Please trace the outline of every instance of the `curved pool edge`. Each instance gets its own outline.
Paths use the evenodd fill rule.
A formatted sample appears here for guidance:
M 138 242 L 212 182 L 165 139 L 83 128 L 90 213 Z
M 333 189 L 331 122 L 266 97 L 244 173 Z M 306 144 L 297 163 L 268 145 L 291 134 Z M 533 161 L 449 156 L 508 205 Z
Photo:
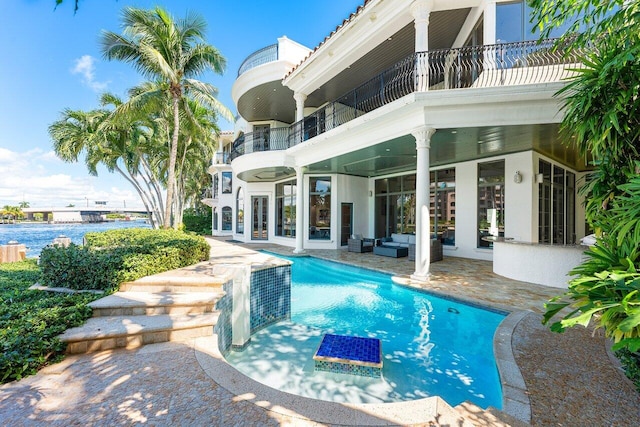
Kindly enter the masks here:
M 503 398 L 503 402 L 501 411 L 520 420 L 529 424 L 531 421 L 531 405 L 524 379 L 514 357 L 512 345 L 512 336 L 514 331 L 517 326 L 524 318 L 533 313 L 529 311 L 513 311 L 499 324 L 494 335 L 493 344 L 494 357 L 498 368 L 502 390 Z
M 332 402 L 295 395 L 275 389 L 254 380 L 237 370 L 227 362 L 219 350 L 217 334 L 211 336 L 196 338 L 194 348 L 195 356 L 200 366 L 208 377 L 235 396 L 232 401 L 248 401 L 261 408 L 281 416 L 311 423 L 324 423 L 333 425 L 358 426 L 365 425 L 376 426 L 424 424 L 437 421 L 441 423 L 445 421 L 453 425 L 471 425 L 464 422 L 460 413 L 438 396 L 403 402 L 372 404 L 353 404 Z

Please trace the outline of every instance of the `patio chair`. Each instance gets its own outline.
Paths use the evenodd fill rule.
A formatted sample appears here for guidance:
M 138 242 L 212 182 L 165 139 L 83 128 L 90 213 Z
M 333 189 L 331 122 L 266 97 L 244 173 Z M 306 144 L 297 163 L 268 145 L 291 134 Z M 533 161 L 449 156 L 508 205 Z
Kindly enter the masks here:
M 352 235 L 352 238 L 348 239 L 348 251 L 351 252 L 363 253 L 366 252 L 372 252 L 375 245 L 375 239 L 371 238 L 364 238 L 360 235 Z

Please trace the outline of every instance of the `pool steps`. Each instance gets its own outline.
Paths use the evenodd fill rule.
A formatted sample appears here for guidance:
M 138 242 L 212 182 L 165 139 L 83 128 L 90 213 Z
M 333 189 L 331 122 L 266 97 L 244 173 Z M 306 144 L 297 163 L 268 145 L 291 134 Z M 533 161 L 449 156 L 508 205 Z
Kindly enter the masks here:
M 215 304 L 225 295 L 222 289 L 223 281 L 207 276 L 184 277 L 151 276 L 132 282 L 128 282 L 121 285 L 120 291 L 89 304 L 93 310 L 93 316 L 84 325 L 69 329 L 60 336 L 61 341 L 67 342 L 67 354 L 80 354 L 122 348 L 133 349 L 144 345 L 172 341 L 182 341 L 205 336 L 212 336 L 219 314 L 215 309 Z

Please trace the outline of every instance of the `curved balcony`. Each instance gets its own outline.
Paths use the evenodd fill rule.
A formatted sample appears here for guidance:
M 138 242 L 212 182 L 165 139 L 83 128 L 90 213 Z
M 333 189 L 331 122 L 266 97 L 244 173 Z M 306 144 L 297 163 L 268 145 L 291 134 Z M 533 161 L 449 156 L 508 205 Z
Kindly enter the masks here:
M 278 60 L 278 45 L 277 43 L 261 49 L 253 53 L 246 58 L 240 66 L 238 72 L 238 76 L 260 65 L 267 64 L 265 63 L 273 62 Z
M 414 53 L 385 71 L 310 115 L 288 127 L 272 129 L 268 132 L 248 133 L 234 141 L 231 156 L 232 160 L 244 154 L 261 151 L 284 150 L 330 130 L 414 92 L 522 85 L 562 81 L 573 74 L 565 65 L 578 66 L 577 56 L 565 56 L 562 48 L 556 46 L 557 39 L 541 41 L 532 41 L 468 47 Z
M 290 139 L 290 127 L 281 127 L 279 128 L 272 128 L 267 131 L 260 131 L 247 133 L 240 136 L 233 143 L 230 159 L 232 160 L 242 155 L 257 152 L 280 150 L 284 150 L 292 146 Z

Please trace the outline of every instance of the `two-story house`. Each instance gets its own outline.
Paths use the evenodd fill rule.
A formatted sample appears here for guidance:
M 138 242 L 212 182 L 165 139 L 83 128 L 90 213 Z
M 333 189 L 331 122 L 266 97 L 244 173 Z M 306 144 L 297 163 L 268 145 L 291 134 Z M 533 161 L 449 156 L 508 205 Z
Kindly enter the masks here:
M 352 234 L 381 238 L 396 233 L 415 233 L 415 279 L 428 276 L 431 238 L 441 241 L 445 256 L 492 260 L 494 240 L 504 237 L 535 244 L 570 245 L 585 234 L 584 214 L 576 194 L 577 182 L 586 170 L 585 160 L 561 140 L 558 127 L 562 118 L 561 100 L 553 95 L 562 87 L 574 60 L 553 49 L 553 40 L 539 42 L 529 22 L 529 11 L 524 1 L 478 0 L 368 0 L 312 50 L 285 38 L 249 56 L 240 68 L 231 93 L 240 115 L 232 138 L 227 138 L 211 171 L 214 175 L 214 234 L 226 233 L 243 242 L 267 241 L 291 247 L 295 251 L 342 248 Z

